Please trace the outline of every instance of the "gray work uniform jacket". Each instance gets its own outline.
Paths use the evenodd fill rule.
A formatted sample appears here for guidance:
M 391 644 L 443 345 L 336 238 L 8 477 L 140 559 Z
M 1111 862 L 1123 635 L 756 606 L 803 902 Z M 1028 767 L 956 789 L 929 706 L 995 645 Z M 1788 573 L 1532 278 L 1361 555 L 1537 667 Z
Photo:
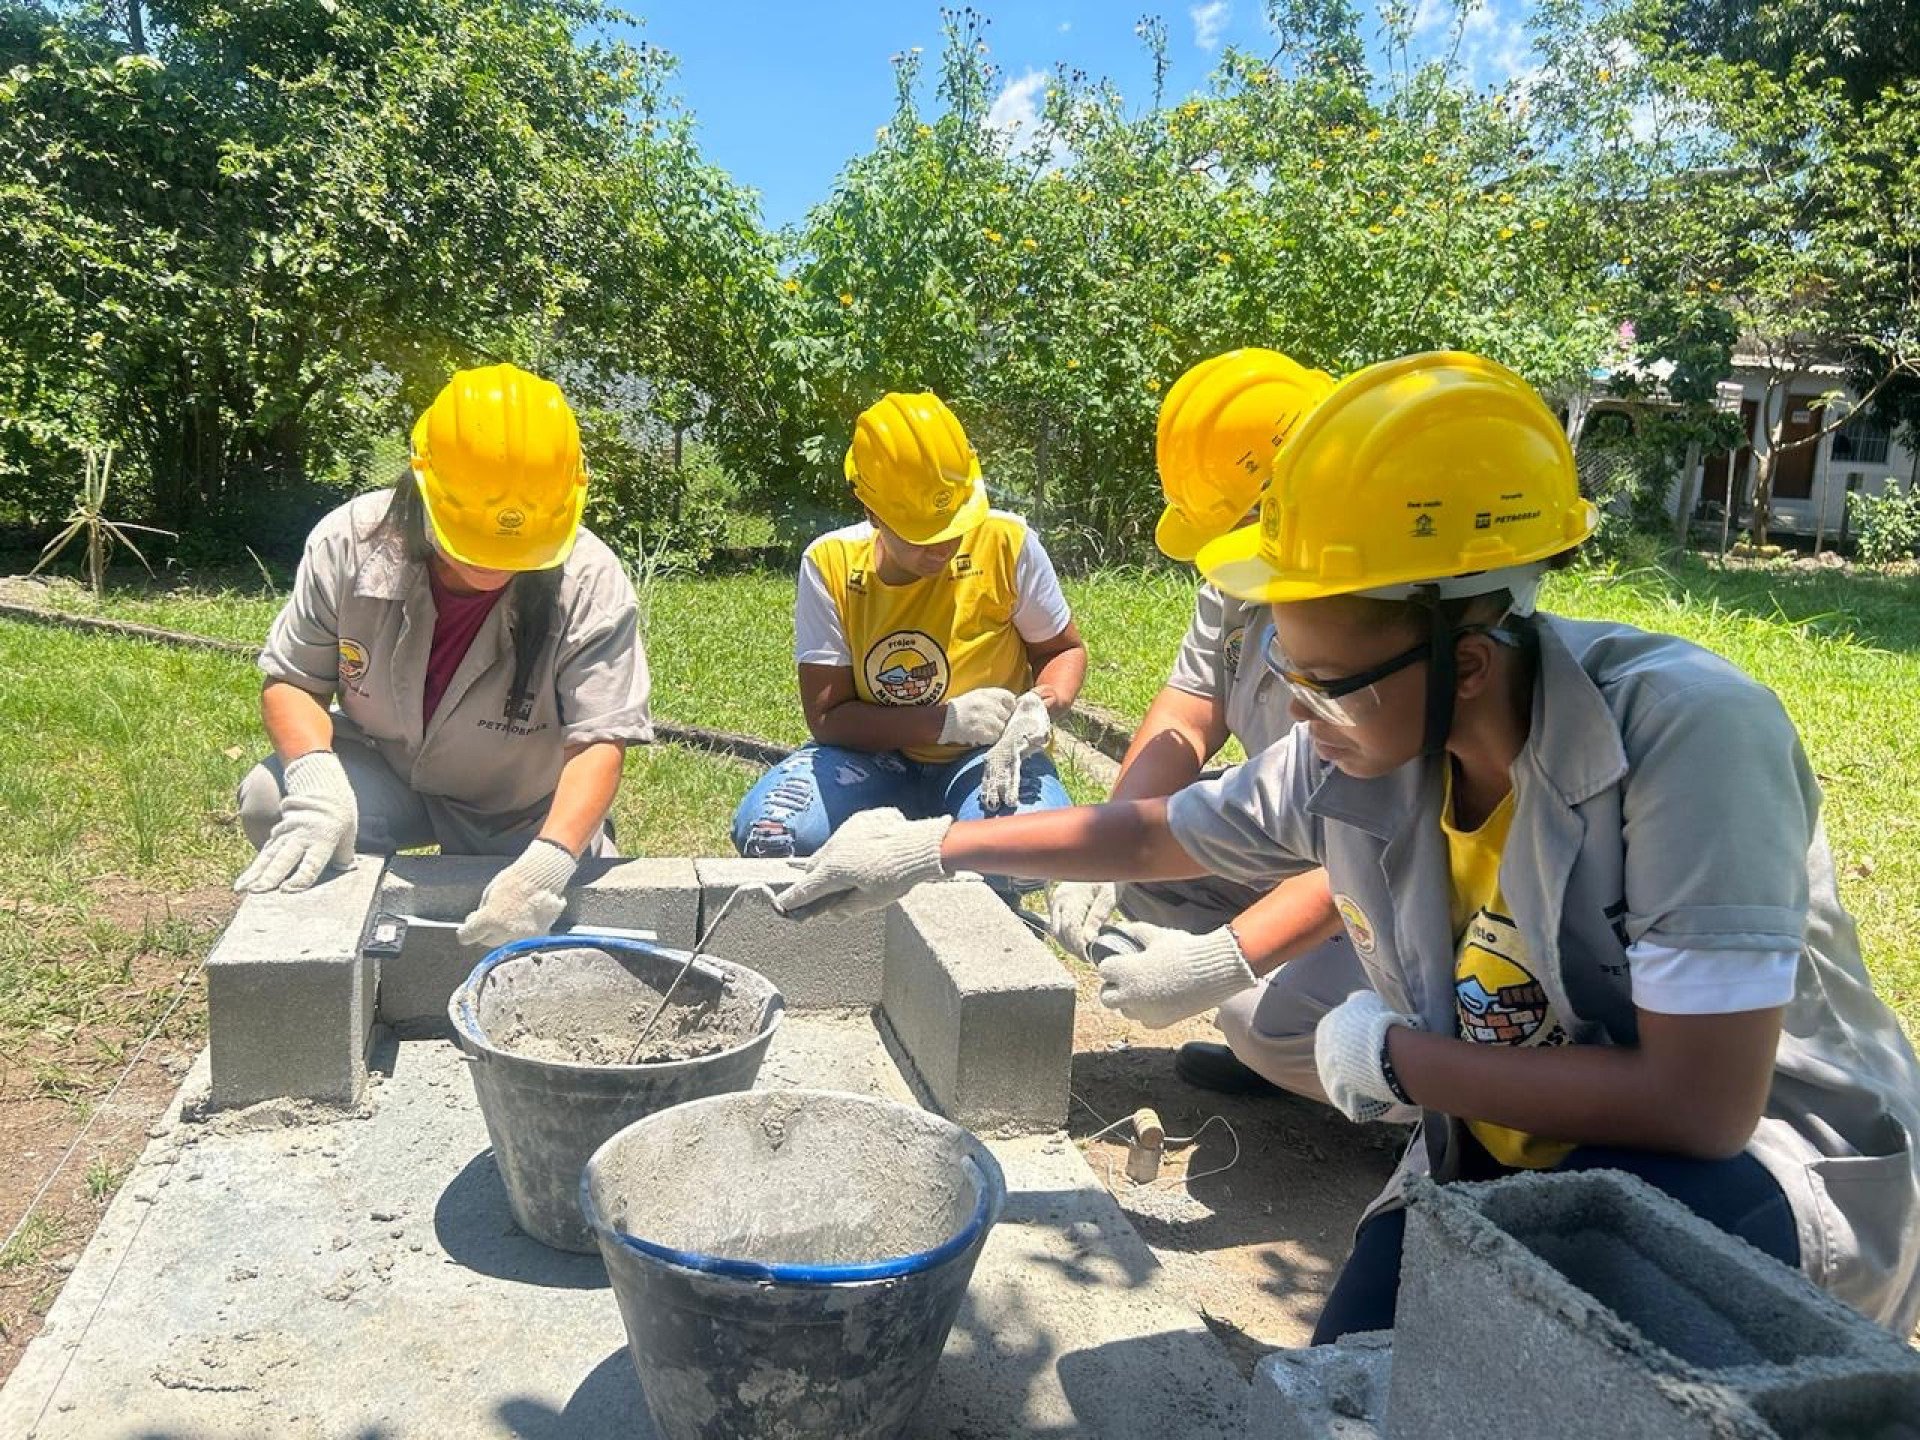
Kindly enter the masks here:
M 1225 696 L 1225 716 L 1230 733 L 1239 740 L 1248 756 L 1256 755 L 1292 730 L 1286 691 L 1263 663 L 1261 654 L 1271 622 L 1268 606 L 1226 596 L 1210 584 L 1202 584 L 1196 594 L 1194 614 L 1167 682 L 1168 687 L 1208 699 Z
M 1540 980 L 1573 1043 L 1633 1045 L 1638 1040 L 1628 947 L 1641 942 L 1680 949 L 1801 954 L 1794 993 L 1786 1009 L 1769 1098 L 1748 1150 L 1780 1183 L 1796 1220 L 1803 1269 L 1819 1285 L 1904 1337 L 1920 1314 L 1920 1068 L 1893 1015 L 1870 989 L 1853 923 L 1840 904 L 1813 776 L 1793 725 L 1773 693 L 1718 657 L 1680 640 L 1617 625 L 1539 617 L 1540 660 L 1529 738 L 1511 769 L 1516 803 L 1499 879 Z M 1349 777 L 1315 757 L 1305 728 L 1218 780 L 1191 787 L 1172 800 L 1168 820 L 1182 847 L 1211 870 L 1238 879 L 1270 872 L 1275 852 L 1324 862 L 1356 952 L 1382 999 L 1443 1035 L 1457 1033 L 1448 854 L 1439 820 L 1445 785 L 1440 761 L 1416 762 L 1375 780 Z M 1408 1174 L 1424 1170 L 1446 1179 L 1458 1168 L 1459 1122 L 1432 1111 L 1376 1210 L 1397 1202 Z
M 263 673 L 333 702 L 336 735 L 370 745 L 426 804 L 445 851 L 508 854 L 537 833 L 555 794 L 566 748 L 601 741 L 644 743 L 651 739 L 648 668 L 637 629 L 637 598 L 621 565 L 604 544 L 583 528 L 562 570 L 553 636 L 527 638 L 542 647 L 527 696 L 511 701 L 514 661 L 511 598 L 503 595 L 472 641 L 429 723 L 423 723 L 423 693 L 435 615 L 426 564 L 407 561 L 400 537 L 378 530 L 390 494 L 378 492 L 356 498 L 325 516 L 308 538 L 292 595 L 277 617 L 257 661 Z

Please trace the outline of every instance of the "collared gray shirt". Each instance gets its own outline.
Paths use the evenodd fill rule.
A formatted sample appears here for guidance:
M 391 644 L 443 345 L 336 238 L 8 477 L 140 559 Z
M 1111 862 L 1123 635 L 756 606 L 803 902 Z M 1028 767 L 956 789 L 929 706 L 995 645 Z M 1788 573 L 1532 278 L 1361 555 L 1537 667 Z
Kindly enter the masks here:
M 547 636 L 514 636 L 511 596 L 503 596 L 475 636 L 429 723 L 423 720 L 423 693 L 435 613 L 426 565 L 406 559 L 401 538 L 381 528 L 390 493 L 378 492 L 357 497 L 324 517 L 308 538 L 291 597 L 277 617 L 257 661 L 263 673 L 333 702 L 335 732 L 371 745 L 412 789 L 427 799 L 444 837 L 443 816 L 461 833 L 482 837 L 529 837 L 543 820 L 554 795 L 567 748 L 602 741 L 641 743 L 651 740 L 648 669 L 639 633 L 637 598 L 623 568 L 606 546 L 583 528 L 562 570 L 553 632 Z M 540 646 L 527 694 L 512 697 L 516 643 Z
M 1269 672 L 1260 657 L 1271 622 L 1267 605 L 1228 597 L 1210 584 L 1202 584 L 1196 592 L 1194 614 L 1167 681 L 1168 687 L 1211 700 L 1224 699 L 1227 727 L 1251 757 L 1289 733 L 1293 723 L 1287 713 L 1288 697 L 1283 684 Z
M 1795 1216 L 1804 1270 L 1823 1287 L 1904 1336 L 1920 1314 L 1920 1068 L 1891 1011 L 1874 995 L 1837 890 L 1814 778 L 1795 729 L 1773 693 L 1722 659 L 1684 641 L 1623 626 L 1543 618 L 1530 734 L 1512 769 L 1516 808 L 1500 869 L 1501 886 L 1551 1003 L 1574 1043 L 1634 1045 L 1638 1035 L 1630 982 L 1636 945 L 1700 952 L 1798 952 L 1802 958 L 1785 1015 L 1767 1107 L 1748 1148 L 1781 1185 Z M 1382 999 L 1441 1034 L 1455 1033 L 1454 952 L 1440 762 L 1414 762 L 1378 779 L 1352 778 L 1316 758 L 1304 727 L 1244 765 L 1174 796 L 1168 819 L 1178 843 L 1213 873 L 1251 880 L 1286 862 L 1323 862 L 1356 952 Z M 1407 1172 L 1450 1174 L 1458 1153 L 1455 1122 L 1433 1112 L 1381 1204 L 1395 1203 Z

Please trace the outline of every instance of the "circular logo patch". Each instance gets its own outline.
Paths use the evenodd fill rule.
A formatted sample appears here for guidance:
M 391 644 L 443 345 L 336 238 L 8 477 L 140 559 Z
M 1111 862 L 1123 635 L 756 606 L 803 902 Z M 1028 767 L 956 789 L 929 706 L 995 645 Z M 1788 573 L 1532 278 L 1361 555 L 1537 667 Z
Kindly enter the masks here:
M 1230 680 L 1237 676 L 1241 665 L 1247 626 L 1243 625 L 1229 632 L 1225 638 L 1223 657 L 1226 673 L 1226 677 Z
M 864 671 L 869 690 L 878 703 L 905 706 L 929 705 L 941 702 L 950 682 L 949 663 L 943 650 L 928 634 L 918 631 L 896 631 L 876 643 L 865 656 Z
M 502 532 L 514 532 L 525 523 L 526 517 L 520 509 L 508 508 L 496 513 L 496 523 Z
M 1375 951 L 1376 935 L 1371 922 L 1362 908 L 1348 895 L 1336 893 L 1333 898 L 1336 909 L 1347 929 L 1354 945 L 1363 954 L 1370 955 Z
M 338 642 L 338 672 L 341 680 L 350 683 L 357 682 L 367 671 L 369 662 L 366 649 L 360 641 L 343 636 Z

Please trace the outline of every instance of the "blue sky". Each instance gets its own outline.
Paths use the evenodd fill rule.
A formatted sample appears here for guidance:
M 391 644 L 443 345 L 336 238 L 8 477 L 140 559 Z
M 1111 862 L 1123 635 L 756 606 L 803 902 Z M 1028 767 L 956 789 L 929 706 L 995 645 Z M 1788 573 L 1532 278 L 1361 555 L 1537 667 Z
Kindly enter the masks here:
M 773 226 L 796 221 L 828 194 L 839 167 L 871 146 L 875 129 L 892 114 L 891 54 L 923 46 L 929 79 L 941 43 L 939 5 L 933 0 L 844 0 L 836 4 L 774 3 L 754 0 L 660 0 L 651 6 L 627 3 L 644 18 L 637 35 L 672 52 L 680 62 L 675 88 L 697 116 L 699 141 L 706 156 L 761 194 L 765 220 Z M 1132 32 L 1141 13 L 1160 13 L 1168 26 L 1171 99 L 1202 88 L 1224 44 L 1268 52 L 1273 44 L 1260 0 L 1202 0 L 1156 9 L 1140 0 L 1033 0 L 975 5 L 991 20 L 986 39 L 1000 72 L 993 119 L 1012 126 L 1031 114 L 1046 77 L 1058 61 L 1113 80 L 1131 105 L 1146 106 L 1152 77 L 1145 48 Z M 1526 67 L 1521 0 L 1493 0 L 1470 14 L 1463 53 L 1476 82 L 1498 84 Z M 1422 0 L 1418 23 L 1422 36 L 1440 41 L 1451 13 L 1447 0 Z

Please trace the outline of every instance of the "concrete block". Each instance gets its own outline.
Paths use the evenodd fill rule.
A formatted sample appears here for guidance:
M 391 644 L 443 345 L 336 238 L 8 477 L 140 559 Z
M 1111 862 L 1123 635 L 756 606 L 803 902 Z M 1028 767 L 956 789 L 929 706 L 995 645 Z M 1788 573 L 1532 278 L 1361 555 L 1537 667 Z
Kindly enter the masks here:
M 743 893 L 707 939 L 704 950 L 763 973 L 780 988 L 790 1009 L 829 1008 L 868 1008 L 880 1000 L 886 921 L 883 913 L 794 921 L 777 913 L 763 896 Z M 739 887 L 766 883 L 777 893 L 796 880 L 801 870 L 790 861 L 773 859 L 695 859 L 701 894 L 701 926 L 704 930 Z
M 636 858 L 583 861 L 568 894 L 568 905 L 554 925 L 557 930 L 596 924 L 655 932 L 663 945 L 683 948 L 693 941 L 697 925 L 699 894 L 692 860 Z M 378 1009 L 382 1022 L 445 1025 L 448 998 L 485 953 L 483 948 L 459 945 L 452 930 L 417 927 L 408 932 L 401 954 L 381 964 Z M 512 857 L 415 855 L 398 857 L 391 862 L 378 904 L 381 911 L 440 921 L 461 921 L 478 904 L 486 885 Z
M 1651 1186 L 1618 1171 L 1515 1176 L 1486 1184 L 1415 1185 L 1409 1210 L 1387 1415 L 1390 1440 L 1512 1433 L 1516 1404 L 1551 1405 L 1553 1434 L 1567 1440 L 1633 1435 L 1643 1440 L 1766 1440 L 1812 1432 L 1776 1430 L 1753 1405 L 1843 1369 L 1859 1378 L 1910 1376 L 1919 1360 L 1892 1336 L 1814 1287 L 1806 1278 L 1702 1220 Z
M 981 882 L 972 880 L 917 887 L 888 912 L 882 1006 L 888 1024 L 938 1108 L 968 1127 L 1054 1129 L 1066 1122 L 1075 994 L 1074 982 L 1045 946 L 1012 915 L 1005 903 Z
M 1247 1440 L 1380 1440 L 1392 1360 L 1392 1331 L 1352 1334 L 1332 1345 L 1276 1351 L 1259 1361 L 1253 1380 Z
M 583 861 L 569 892 L 569 904 L 557 923 L 562 927 L 603 925 L 624 929 L 652 930 L 662 945 L 679 949 L 689 948 L 697 937 L 701 919 L 701 887 L 695 861 L 685 858 L 640 857 L 610 861 Z
M 1800 1440 L 1920 1440 L 1920 1369 L 1908 1374 L 1863 1373 L 1855 1366 L 1840 1364 L 1821 1374 L 1762 1393 L 1753 1403 L 1757 1412 L 1779 1435 Z
M 362 856 L 349 871 L 332 873 L 305 892 L 247 895 L 207 962 L 213 1105 L 226 1108 L 293 1096 L 349 1106 L 358 1101 L 366 1080 L 366 1055 L 374 1017 L 375 965 L 361 954 L 361 939 L 379 892 L 384 860 Z

